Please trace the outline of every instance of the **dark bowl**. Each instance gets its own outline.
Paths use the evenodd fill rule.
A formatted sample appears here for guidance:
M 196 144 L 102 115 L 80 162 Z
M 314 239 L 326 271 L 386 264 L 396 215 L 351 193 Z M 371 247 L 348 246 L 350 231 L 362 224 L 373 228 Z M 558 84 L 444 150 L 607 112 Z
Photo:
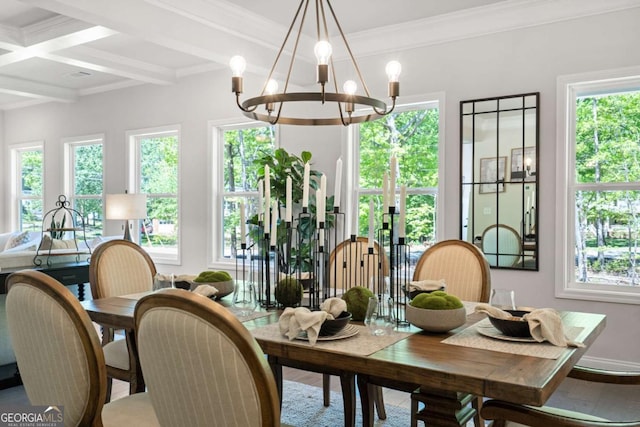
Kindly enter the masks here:
M 352 315 L 350 312 L 344 311 L 334 320 L 325 320 L 320 329 L 319 334 L 321 336 L 330 336 L 336 334 L 346 327 L 351 319 Z
M 531 337 L 529 326 L 528 322 L 520 319 L 515 319 L 511 320 L 505 319 L 499 319 L 488 315 L 491 324 L 503 334 L 508 336 L 517 337 Z M 529 311 L 511 310 L 504 310 L 513 316 L 519 318 L 529 313 Z

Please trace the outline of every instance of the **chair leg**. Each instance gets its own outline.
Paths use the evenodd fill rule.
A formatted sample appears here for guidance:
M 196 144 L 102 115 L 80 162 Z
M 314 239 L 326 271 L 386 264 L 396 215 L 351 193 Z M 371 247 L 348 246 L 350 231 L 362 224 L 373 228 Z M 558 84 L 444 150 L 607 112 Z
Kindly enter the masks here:
M 105 403 L 109 403 L 111 398 L 112 388 L 113 381 L 112 377 L 109 377 L 108 375 L 107 380 L 106 395 L 105 399 Z
M 484 427 L 485 425 L 480 413 L 482 407 L 483 399 L 481 396 L 478 396 L 473 399 L 472 403 L 472 407 L 475 409 L 476 413 L 474 416 L 474 426 L 477 427 Z
M 413 399 L 411 399 L 411 421 L 410 426 L 413 427 L 417 427 L 417 421 L 418 423 L 417 416 L 419 408 L 419 404 L 417 400 Z
M 331 376 L 328 374 L 323 374 L 323 403 L 325 407 L 331 406 L 330 405 L 330 384 Z
M 373 386 L 373 397 L 375 404 L 377 412 L 378 418 L 381 420 L 386 420 L 387 416 L 386 417 L 386 412 L 384 402 L 383 390 L 381 386 Z

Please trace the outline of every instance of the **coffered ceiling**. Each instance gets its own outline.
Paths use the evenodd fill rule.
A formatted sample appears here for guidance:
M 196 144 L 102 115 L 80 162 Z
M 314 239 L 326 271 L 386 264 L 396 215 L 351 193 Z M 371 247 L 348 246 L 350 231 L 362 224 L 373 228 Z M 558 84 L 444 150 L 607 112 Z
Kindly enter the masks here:
M 82 96 L 140 84 L 171 85 L 185 76 L 226 67 L 231 56 L 239 53 L 247 58 L 249 71 L 266 75 L 281 44 L 298 4 L 295 0 L 107 0 L 0 0 L 0 109 L 18 108 L 44 102 L 75 102 Z M 513 29 L 640 6 L 640 0 L 394 0 L 333 0 L 333 6 L 356 57 L 395 52 L 416 47 Z M 312 47 L 314 42 L 312 22 L 307 24 L 299 52 L 308 52 L 297 67 L 310 70 L 305 74 L 314 77 Z M 344 59 L 345 53 L 335 52 L 335 60 Z M 314 83 L 309 81 L 295 81 L 301 85 Z

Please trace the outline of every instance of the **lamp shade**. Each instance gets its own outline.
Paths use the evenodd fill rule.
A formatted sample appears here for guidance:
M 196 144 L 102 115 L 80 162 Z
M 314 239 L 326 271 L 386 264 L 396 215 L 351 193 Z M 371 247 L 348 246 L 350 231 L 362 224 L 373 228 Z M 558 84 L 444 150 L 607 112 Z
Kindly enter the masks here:
M 106 203 L 106 218 L 110 220 L 119 220 L 142 219 L 147 217 L 147 194 L 135 194 L 125 193 L 123 194 L 107 194 Z

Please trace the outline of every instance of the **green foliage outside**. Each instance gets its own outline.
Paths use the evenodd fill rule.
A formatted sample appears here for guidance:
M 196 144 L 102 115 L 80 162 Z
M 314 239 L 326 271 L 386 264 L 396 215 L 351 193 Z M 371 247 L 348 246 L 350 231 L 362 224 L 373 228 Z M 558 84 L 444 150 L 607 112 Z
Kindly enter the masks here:
M 18 162 L 21 166 L 20 176 L 21 182 L 21 191 L 22 195 L 30 197 L 42 197 L 43 193 L 43 153 L 41 149 L 36 149 L 18 152 L 20 157 Z M 20 208 L 21 230 L 41 230 L 42 224 L 43 207 L 41 199 L 35 200 L 22 199 L 22 204 Z
M 359 186 L 361 190 L 374 189 L 374 194 L 361 194 L 359 202 L 358 213 L 359 220 L 358 235 L 368 236 L 369 199 L 373 198 L 375 207 L 376 221 L 376 230 L 380 228 L 382 223 L 382 200 L 381 191 L 384 171 L 389 169 L 389 159 L 394 153 L 398 160 L 399 173 L 396 186 L 407 185 L 406 229 L 407 241 L 410 245 L 418 246 L 435 241 L 436 205 L 436 192 L 438 184 L 439 153 L 438 149 L 439 127 L 439 116 L 438 109 L 427 109 L 393 113 L 377 121 L 364 123 L 360 127 L 360 179 Z M 397 195 L 399 201 L 399 189 Z
M 640 92 L 631 92 L 602 96 L 586 97 L 576 100 L 576 181 L 580 184 L 613 184 L 604 191 L 582 190 L 575 192 L 577 230 L 576 237 L 576 280 L 583 282 L 603 281 L 631 285 L 637 285 L 640 256 L 638 252 L 638 240 L 640 228 L 640 192 L 628 184 L 640 182 Z

